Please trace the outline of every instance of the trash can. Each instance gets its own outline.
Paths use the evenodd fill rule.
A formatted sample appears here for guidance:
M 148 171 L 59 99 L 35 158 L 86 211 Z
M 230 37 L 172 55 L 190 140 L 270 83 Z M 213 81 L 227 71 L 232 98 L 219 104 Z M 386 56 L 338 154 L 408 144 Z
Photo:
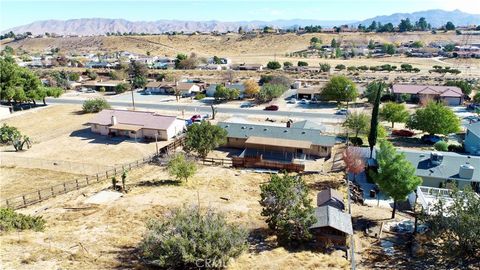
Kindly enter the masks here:
M 371 191 L 370 189 L 370 194 L 369 194 L 371 198 L 375 198 L 376 196 L 376 192 L 373 188 Z

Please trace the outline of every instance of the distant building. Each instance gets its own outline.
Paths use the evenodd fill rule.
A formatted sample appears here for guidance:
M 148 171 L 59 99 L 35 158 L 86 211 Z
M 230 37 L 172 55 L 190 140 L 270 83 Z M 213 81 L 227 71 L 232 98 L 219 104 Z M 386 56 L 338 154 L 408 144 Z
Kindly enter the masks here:
M 347 246 L 347 238 L 349 235 L 353 235 L 353 230 L 351 216 L 340 209 L 329 205 L 326 205 L 315 208 L 315 212 L 316 222 L 310 228 L 310 230 L 314 236 L 317 241 L 321 243 L 332 243 L 339 246 Z
M 242 64 L 238 65 L 233 65 L 232 64 L 231 69 L 236 70 L 241 70 L 258 71 L 262 71 L 264 66 L 260 64 Z
M 110 136 L 123 136 L 137 139 L 162 140 L 168 140 L 183 132 L 185 127 L 185 121 L 177 119 L 176 117 L 159 115 L 153 112 L 120 110 L 111 110 L 110 109 L 99 112 L 89 123 L 92 132 Z
M 115 91 L 115 88 L 120 84 L 126 83 L 125 81 L 119 80 L 93 81 L 94 80 L 90 81 L 87 81 L 82 83 L 83 88 L 84 87 L 91 88 L 97 91 L 99 91 L 101 87 L 105 88 L 105 91 L 110 92 Z
M 320 87 L 309 87 L 305 88 L 299 88 L 297 91 L 297 99 L 299 100 L 303 99 L 312 100 L 316 100 L 320 99 L 320 95 L 321 91 Z
M 235 83 L 231 84 L 226 84 L 225 87 L 231 89 L 237 89 L 239 92 L 241 98 L 244 94 L 245 90 L 243 83 Z M 206 96 L 209 97 L 213 97 L 216 91 L 216 86 L 217 88 L 218 84 L 211 84 L 207 87 L 206 92 Z
M 174 94 L 175 92 L 175 85 L 174 83 L 162 82 L 163 81 L 158 82 L 154 81 L 156 82 L 150 82 L 146 84 L 145 89 L 146 91 L 150 91 L 150 93 L 155 94 Z
M 470 154 L 480 156 L 480 122 L 476 122 L 476 123 L 469 124 L 467 127 L 467 131 L 466 131 L 464 143 L 465 151 Z M 477 169 L 480 170 L 480 168 Z
M 410 98 L 416 98 L 420 99 L 425 98 L 429 99 L 442 101 L 448 105 L 453 106 L 457 106 L 463 103 L 464 96 L 462 91 L 459 87 L 453 86 L 441 86 L 419 85 L 409 85 L 395 84 L 392 88 L 392 92 L 399 101 L 403 94 L 410 95 Z

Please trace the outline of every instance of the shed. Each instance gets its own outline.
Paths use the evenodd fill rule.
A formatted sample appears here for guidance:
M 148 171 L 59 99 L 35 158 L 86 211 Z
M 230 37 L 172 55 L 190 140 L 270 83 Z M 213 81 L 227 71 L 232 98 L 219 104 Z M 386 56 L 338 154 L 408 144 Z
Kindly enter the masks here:
M 343 211 L 328 205 L 323 206 L 315 208 L 315 216 L 317 220 L 310 228 L 311 231 L 316 239 L 320 242 L 325 244 L 332 243 L 337 245 L 346 246 L 347 240 L 348 235 L 352 235 L 353 231 L 351 217 L 349 214 L 343 212 Z
M 317 195 L 317 206 L 323 206 L 328 205 L 334 207 L 338 209 L 343 210 L 345 209 L 345 205 L 344 203 L 342 194 L 336 190 L 331 188 L 329 188 L 319 192 Z

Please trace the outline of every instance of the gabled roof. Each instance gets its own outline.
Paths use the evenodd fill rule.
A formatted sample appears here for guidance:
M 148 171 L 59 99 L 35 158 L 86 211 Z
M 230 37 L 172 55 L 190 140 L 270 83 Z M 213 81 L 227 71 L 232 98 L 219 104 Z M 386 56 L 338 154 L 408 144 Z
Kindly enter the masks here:
M 323 206 L 315 208 L 315 216 L 317 220 L 316 223 L 311 226 L 310 229 L 314 229 L 326 227 L 330 227 L 347 234 L 353 234 L 353 231 L 351 217 L 350 215 L 334 207 L 330 206 Z
M 321 135 L 320 131 L 311 129 L 279 127 L 277 126 L 259 125 L 255 124 L 239 123 L 221 122 L 217 124 L 228 132 L 228 137 L 235 138 L 241 138 L 246 139 L 252 136 L 259 137 L 304 141 L 310 142 L 314 145 L 326 146 L 330 147 L 334 145 L 336 140 L 336 136 Z
M 478 122 L 467 125 L 467 128 L 468 132 L 474 134 L 478 137 L 480 137 L 480 121 Z
M 324 132 L 326 131 L 326 127 L 323 125 L 310 120 L 302 120 L 304 121 L 300 121 L 292 123 L 291 126 L 293 128 L 310 129 L 315 130 L 319 130 L 320 132 Z
M 419 85 L 410 85 L 394 84 L 392 88 L 392 92 L 396 94 L 422 94 L 439 95 L 443 97 L 463 97 L 463 94 L 460 88 L 456 86 L 441 86 Z
M 197 85 L 194 83 L 182 82 L 178 82 L 177 87 L 176 85 L 177 89 L 177 90 L 181 91 L 186 90 L 190 90 L 193 86 Z
M 149 88 L 153 88 L 168 87 L 174 87 L 174 85 L 166 82 L 158 81 L 160 82 L 155 81 L 153 82 L 151 82 L 147 83 L 145 87 Z
M 343 205 L 344 205 L 342 193 L 341 195 L 337 190 L 330 188 L 328 188 L 321 191 L 317 194 L 317 206 L 321 206 L 325 203 L 331 200 L 334 200 L 339 202 Z
M 159 115 L 153 112 L 139 111 L 117 110 L 106 109 L 98 113 L 88 124 L 96 124 L 100 125 L 109 126 L 112 124 L 112 116 L 115 116 L 118 125 L 140 126 L 147 129 L 153 129 L 166 130 L 173 124 L 177 117 Z

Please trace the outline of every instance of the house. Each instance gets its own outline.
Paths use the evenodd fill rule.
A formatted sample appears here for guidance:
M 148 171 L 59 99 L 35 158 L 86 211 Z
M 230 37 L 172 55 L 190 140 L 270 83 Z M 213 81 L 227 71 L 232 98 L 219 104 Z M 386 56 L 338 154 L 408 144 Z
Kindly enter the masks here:
M 90 80 L 92 81 L 87 81 L 82 83 L 83 88 L 84 87 L 91 88 L 95 90 L 99 91 L 101 87 L 105 88 L 105 91 L 109 92 L 114 91 L 117 86 L 121 84 L 125 84 L 127 82 L 120 80 L 110 80 L 102 81 L 104 80 L 96 81 Z
M 315 208 L 315 212 L 316 222 L 309 228 L 316 240 L 322 243 L 332 243 L 332 244 L 345 247 L 347 244 L 347 236 L 353 234 L 352 220 L 350 215 L 335 207 L 328 205 L 326 205 Z
M 455 184 L 460 190 L 470 185 L 474 190 L 480 191 L 480 157 L 464 155 L 450 152 L 409 151 L 405 150 L 406 151 L 401 151 L 409 162 L 415 167 L 417 176 L 421 177 L 423 181 L 422 186 L 438 188 L 450 187 L 451 184 Z
M 233 65 L 230 67 L 234 70 L 241 70 L 258 71 L 262 71 L 264 66 L 260 64 L 248 64 L 250 65 L 245 64 L 242 64 L 238 65 Z
M 201 65 L 197 67 L 201 70 L 222 70 L 222 69 L 224 66 L 226 70 L 226 66 L 218 64 L 204 64 L 206 65 Z
M 102 135 L 115 136 L 124 136 L 137 139 L 160 140 L 168 140 L 183 132 L 185 128 L 185 121 L 177 119 L 176 117 L 159 115 L 153 112 L 141 111 L 118 110 L 108 109 L 100 112 L 88 123 L 91 127 L 91 131 Z
M 303 171 L 305 166 L 304 161 L 310 158 L 325 157 L 330 156 L 332 147 L 335 145 L 336 137 L 332 136 L 322 135 L 319 130 L 262 125 L 242 123 L 236 123 L 220 122 L 218 125 L 227 131 L 227 138 L 226 147 L 241 149 L 243 150 L 240 155 L 232 159 L 235 167 L 253 167 L 275 169 L 283 169 L 293 171 Z
M 243 83 L 232 83 L 234 84 L 229 84 L 225 85 L 226 88 L 233 89 L 237 89 L 239 92 L 241 98 L 244 94 L 245 90 Z M 210 84 L 208 88 L 207 86 L 206 92 L 206 96 L 209 97 L 213 97 L 216 91 L 216 88 L 218 84 Z
M 176 86 L 176 90 L 183 95 L 184 94 L 188 94 L 197 93 L 201 91 L 201 90 L 200 86 L 194 83 L 188 82 L 177 82 Z
M 321 89 L 318 87 L 308 87 L 306 88 L 301 88 L 297 90 L 297 99 L 299 100 L 303 99 L 312 100 L 318 100 L 320 97 Z
M 336 190 L 331 188 L 327 188 L 327 189 L 320 191 L 317 195 L 317 205 L 318 207 L 328 205 L 336 208 L 341 210 L 345 210 L 345 205 L 343 199 L 343 195 L 339 192 Z
M 5 117 L 11 114 L 13 110 L 13 108 L 8 106 L 0 105 L 0 119 Z
M 155 94 L 173 94 L 175 91 L 175 84 L 161 81 L 160 82 L 154 81 L 155 82 L 150 82 L 146 84 L 145 89 L 146 91 L 150 91 L 150 93 Z
M 402 95 L 410 95 L 411 101 L 415 98 L 421 99 L 424 98 L 438 100 L 442 101 L 448 105 L 453 106 L 462 105 L 464 97 L 462 90 L 458 87 L 454 86 L 440 86 L 418 85 L 410 85 L 396 84 L 392 86 L 392 93 L 396 96 L 397 100 L 400 100 Z
M 465 151 L 470 154 L 480 156 L 480 122 L 478 122 L 467 125 L 467 130 L 465 135 L 464 144 Z
M 287 122 L 287 127 L 297 128 L 306 129 L 310 129 L 317 130 L 323 133 L 326 132 L 326 127 L 323 125 L 313 121 L 309 120 L 302 120 L 304 121 L 291 122 Z

